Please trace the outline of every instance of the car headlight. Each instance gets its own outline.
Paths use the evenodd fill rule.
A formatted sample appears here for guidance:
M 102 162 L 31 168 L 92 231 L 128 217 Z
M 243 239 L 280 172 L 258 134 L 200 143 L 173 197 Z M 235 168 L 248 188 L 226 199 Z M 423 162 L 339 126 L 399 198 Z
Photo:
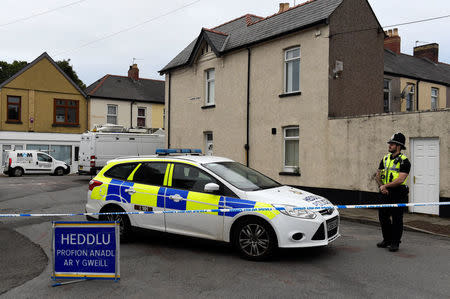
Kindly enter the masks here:
M 317 217 L 317 214 L 312 211 L 306 209 L 302 210 L 295 210 L 293 209 L 297 206 L 287 205 L 272 205 L 276 208 L 285 208 L 278 210 L 282 213 L 288 216 L 307 219 L 313 219 Z

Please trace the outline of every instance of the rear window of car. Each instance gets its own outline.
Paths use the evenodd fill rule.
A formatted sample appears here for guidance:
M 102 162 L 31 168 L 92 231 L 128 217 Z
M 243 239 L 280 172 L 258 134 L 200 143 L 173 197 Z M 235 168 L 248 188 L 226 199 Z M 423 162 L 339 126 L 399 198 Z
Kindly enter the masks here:
M 128 177 L 136 167 L 139 163 L 124 163 L 126 164 L 122 164 L 116 165 L 112 167 L 104 173 L 104 176 L 110 178 L 124 180 L 126 180 Z

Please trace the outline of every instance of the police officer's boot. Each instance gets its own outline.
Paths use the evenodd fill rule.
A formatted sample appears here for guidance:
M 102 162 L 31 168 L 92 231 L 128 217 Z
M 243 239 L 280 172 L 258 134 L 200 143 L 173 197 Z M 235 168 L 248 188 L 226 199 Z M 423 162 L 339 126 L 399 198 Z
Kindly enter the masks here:
M 389 245 L 389 251 L 391 252 L 395 252 L 399 250 L 399 243 L 397 242 L 393 242 L 393 243 Z
M 389 246 L 390 244 L 390 242 L 385 240 L 382 241 L 376 244 L 377 246 L 377 247 L 381 248 L 385 248 Z

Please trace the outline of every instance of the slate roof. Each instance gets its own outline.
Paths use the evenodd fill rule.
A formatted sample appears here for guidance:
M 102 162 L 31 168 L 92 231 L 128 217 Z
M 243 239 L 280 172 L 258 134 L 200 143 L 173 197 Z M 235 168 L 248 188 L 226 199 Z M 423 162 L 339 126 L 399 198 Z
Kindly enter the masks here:
M 274 38 L 284 34 L 288 34 L 327 20 L 337 7 L 341 4 L 343 0 L 312 0 L 293 7 L 283 12 L 264 18 L 248 14 L 216 27 L 209 29 L 203 28 L 197 38 L 193 41 L 159 72 L 164 73 L 171 69 L 183 66 L 191 63 L 202 41 L 206 40 L 211 46 L 216 55 L 219 56 L 231 51 Z
M 88 96 L 92 97 L 113 99 L 157 103 L 164 104 L 165 100 L 165 81 L 140 78 L 136 81 L 129 77 L 113 75 L 108 74 L 95 82 L 85 89 Z
M 411 78 L 418 79 L 450 86 L 450 65 L 443 63 L 435 63 L 425 58 L 416 57 L 405 54 L 397 54 L 394 52 L 385 49 L 384 56 L 384 72 L 387 74 L 397 75 Z
M 86 97 L 86 95 L 84 91 L 64 72 L 48 54 L 49 53 L 45 52 L 38 57 L 36 59 L 29 63 L 19 71 L 11 77 L 5 81 L 0 84 L 0 89 L 18 77 L 26 71 L 32 67 L 40 61 L 45 58 L 47 58 L 50 62 L 67 80 L 85 97 Z

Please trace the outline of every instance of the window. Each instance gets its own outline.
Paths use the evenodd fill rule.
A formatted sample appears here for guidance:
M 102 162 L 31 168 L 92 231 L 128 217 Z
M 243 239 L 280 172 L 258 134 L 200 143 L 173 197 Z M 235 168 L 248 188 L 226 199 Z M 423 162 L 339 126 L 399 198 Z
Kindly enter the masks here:
M 391 81 L 388 79 L 384 79 L 384 103 L 383 101 L 384 108 L 384 112 L 389 112 L 390 110 L 390 99 Z
M 70 100 L 54 99 L 54 124 L 71 125 L 79 125 L 79 102 L 74 100 Z
M 172 187 L 174 188 L 187 190 L 199 192 L 204 192 L 204 186 L 209 183 L 214 183 L 219 184 L 216 180 L 197 168 L 193 166 L 182 164 L 175 164 L 172 177 Z
M 143 163 L 136 171 L 133 177 L 133 181 L 139 183 L 147 184 L 157 186 L 162 186 L 164 183 L 164 179 L 167 166 L 167 163 L 162 163 L 159 162 L 155 163 Z
M 21 97 L 17 96 L 7 96 L 7 121 L 10 122 L 20 122 L 21 120 Z
M 52 158 L 49 156 L 45 154 L 39 153 L 37 153 L 37 157 L 38 161 L 43 162 L 52 162 Z
M 288 127 L 284 129 L 284 170 L 287 171 L 294 172 L 298 171 L 299 163 L 299 127 Z
M 26 144 L 26 149 L 29 150 L 35 150 L 45 152 L 49 152 L 49 145 L 41 144 L 28 144 L 27 146 Z
M 107 105 L 107 123 L 110 124 L 116 124 L 117 126 L 117 122 L 118 106 L 116 105 Z
M 415 86 L 414 84 L 410 84 L 410 88 L 408 93 L 406 97 L 406 111 L 413 111 L 414 109 L 414 102 Z
M 284 93 L 300 92 L 300 47 L 295 47 L 285 51 L 284 67 L 285 71 L 285 88 Z
M 215 93 L 215 71 L 214 69 L 210 69 L 206 71 L 206 105 L 214 105 L 215 101 L 215 97 L 214 99 Z
M 126 180 L 131 173 L 136 167 L 139 163 L 128 163 L 126 164 L 119 164 L 115 166 L 112 167 L 112 168 L 105 172 L 104 176 L 111 178 L 122 180 Z
M 437 88 L 431 88 L 431 110 L 435 110 L 439 108 L 438 97 L 439 99 L 439 89 Z
M 209 156 L 213 155 L 213 133 L 211 132 L 206 132 L 204 133 L 205 139 L 205 155 L 209 155 Z
M 137 125 L 139 127 L 146 127 L 146 108 L 144 107 L 138 107 Z
M 207 54 L 207 53 L 211 52 L 211 46 L 210 48 L 209 44 L 206 43 L 202 49 L 201 51 L 201 55 Z
M 72 160 L 72 146 L 70 145 L 51 145 L 49 154 L 57 160 L 63 161 L 67 164 L 70 165 Z
M 79 146 L 75 146 L 74 151 L 74 161 L 79 161 L 79 151 L 80 147 Z

